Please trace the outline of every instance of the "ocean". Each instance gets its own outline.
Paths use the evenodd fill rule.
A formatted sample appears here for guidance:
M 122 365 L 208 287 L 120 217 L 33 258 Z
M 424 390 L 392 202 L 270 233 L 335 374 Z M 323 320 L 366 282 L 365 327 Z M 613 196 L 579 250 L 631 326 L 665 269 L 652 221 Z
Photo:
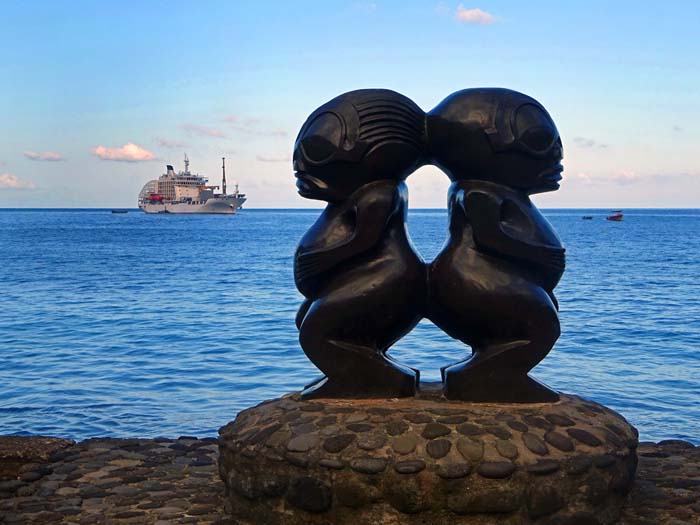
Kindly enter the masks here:
M 319 210 L 245 210 L 234 216 L 147 215 L 134 210 L 127 214 L 111 214 L 109 210 L 50 210 L 0 210 L 0 434 L 51 435 L 81 439 L 97 436 L 142 437 L 191 435 L 212 436 L 241 409 L 299 388 L 319 375 L 298 346 L 294 317 L 301 298 L 293 284 L 292 257 L 297 241 L 318 215 Z M 616 409 L 640 430 L 642 440 L 680 439 L 700 441 L 700 210 L 626 210 L 623 223 L 605 222 L 603 210 L 543 210 L 567 246 L 567 270 L 557 290 L 563 334 L 550 354 L 533 372 L 534 377 L 559 390 L 583 396 Z M 425 321 L 391 350 L 394 358 L 421 370 L 424 379 L 438 380 L 440 367 L 464 358 L 469 350 Z M 444 243 L 447 220 L 444 210 L 410 210 L 409 227 L 414 243 L 428 261 Z

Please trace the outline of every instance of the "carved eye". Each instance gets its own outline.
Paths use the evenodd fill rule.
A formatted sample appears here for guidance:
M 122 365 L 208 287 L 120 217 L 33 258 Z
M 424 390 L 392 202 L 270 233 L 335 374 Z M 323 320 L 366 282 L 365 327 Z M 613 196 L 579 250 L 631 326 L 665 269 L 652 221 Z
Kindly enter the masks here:
M 527 147 L 537 152 L 545 152 L 551 148 L 558 137 L 558 133 L 551 119 L 545 112 L 535 105 L 527 104 L 518 109 L 515 121 L 515 132 L 517 139 Z
M 314 119 L 307 127 L 301 140 L 301 147 L 307 159 L 314 163 L 320 163 L 330 159 L 338 150 L 341 144 L 343 127 L 341 122 L 335 114 L 331 113 L 323 113 Z

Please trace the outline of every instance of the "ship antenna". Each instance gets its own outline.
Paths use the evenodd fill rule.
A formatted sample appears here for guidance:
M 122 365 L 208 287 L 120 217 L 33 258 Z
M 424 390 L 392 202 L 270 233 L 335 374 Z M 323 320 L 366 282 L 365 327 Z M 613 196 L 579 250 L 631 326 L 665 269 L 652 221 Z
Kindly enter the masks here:
M 189 174 L 189 160 L 186 153 L 184 154 L 185 172 L 185 173 Z
M 222 174 L 223 178 L 222 181 L 222 185 L 223 195 L 226 195 L 226 182 L 225 163 L 225 157 L 222 157 Z

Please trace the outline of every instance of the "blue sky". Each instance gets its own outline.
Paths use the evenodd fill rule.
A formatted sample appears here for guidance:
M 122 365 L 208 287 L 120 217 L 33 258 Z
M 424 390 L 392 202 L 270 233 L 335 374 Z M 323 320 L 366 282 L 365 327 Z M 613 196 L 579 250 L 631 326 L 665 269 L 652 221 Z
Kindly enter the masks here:
M 319 206 L 296 195 L 289 157 L 296 133 L 310 111 L 343 91 L 368 87 L 392 88 L 408 96 L 428 111 L 452 91 L 468 87 L 501 86 L 531 94 L 547 107 L 559 127 L 565 145 L 565 178 L 560 191 L 535 198 L 542 207 L 698 207 L 700 200 L 700 163 L 696 157 L 700 136 L 700 2 L 522 2 L 513 0 L 470 2 L 353 1 L 243 2 L 103 2 L 10 0 L 2 5 L 3 44 L 0 48 L 0 207 L 133 207 L 142 184 L 162 173 L 167 162 L 180 167 L 184 151 L 191 157 L 191 169 L 219 180 L 221 156 L 227 156 L 227 173 L 249 196 L 249 207 L 292 207 Z M 438 170 L 427 166 L 408 178 L 412 207 L 443 207 L 448 181 Z

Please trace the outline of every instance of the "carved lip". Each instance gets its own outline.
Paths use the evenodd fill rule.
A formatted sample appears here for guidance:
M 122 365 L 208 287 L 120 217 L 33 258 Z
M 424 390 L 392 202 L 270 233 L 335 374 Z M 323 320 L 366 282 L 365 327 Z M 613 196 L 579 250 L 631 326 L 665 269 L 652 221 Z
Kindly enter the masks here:
M 564 169 L 563 164 L 558 164 L 553 167 L 542 172 L 539 176 L 539 178 L 547 181 L 553 183 L 557 183 L 563 179 L 561 174 Z
M 308 180 L 309 175 L 304 172 L 298 172 L 300 171 L 294 173 L 295 177 L 297 178 L 296 185 L 298 193 L 303 196 L 310 194 L 311 189 L 311 185 Z

